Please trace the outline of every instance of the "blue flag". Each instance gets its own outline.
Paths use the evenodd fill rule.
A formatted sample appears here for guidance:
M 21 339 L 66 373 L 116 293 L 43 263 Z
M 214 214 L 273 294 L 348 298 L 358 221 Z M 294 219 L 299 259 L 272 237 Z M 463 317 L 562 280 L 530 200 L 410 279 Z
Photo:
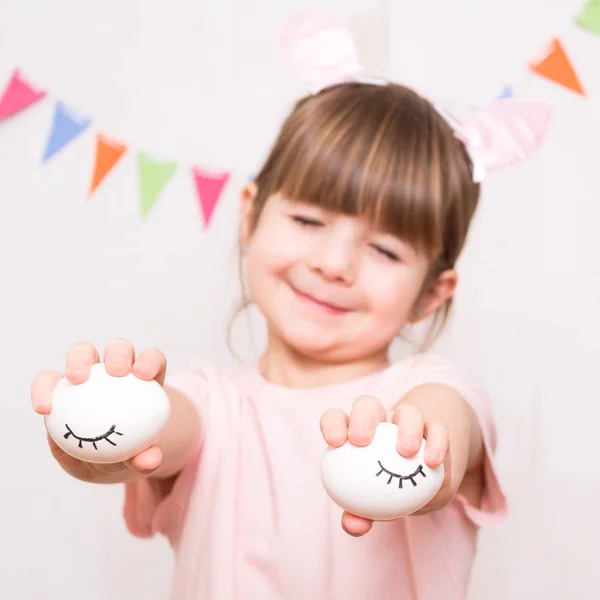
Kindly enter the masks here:
M 43 158 L 43 163 L 48 160 L 87 128 L 91 124 L 91 119 L 78 115 L 62 103 L 57 101 L 51 132 L 48 139 Z
M 514 95 L 513 91 L 510 85 L 506 84 L 500 93 L 498 94 L 497 99 L 501 99 L 510 98 Z

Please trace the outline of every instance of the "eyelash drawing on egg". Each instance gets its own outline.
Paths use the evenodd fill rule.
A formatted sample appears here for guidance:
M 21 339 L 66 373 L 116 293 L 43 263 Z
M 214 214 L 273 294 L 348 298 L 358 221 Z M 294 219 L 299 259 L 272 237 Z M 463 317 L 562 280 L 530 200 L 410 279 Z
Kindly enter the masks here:
M 117 444 L 109 439 L 109 436 L 115 434 L 123 437 L 123 433 L 116 431 L 116 425 L 112 425 L 110 429 L 104 434 L 94 438 L 90 438 L 80 437 L 75 434 L 69 426 L 65 422 L 65 426 L 67 429 L 67 433 L 64 434 L 64 438 L 67 439 L 72 436 L 80 442 L 78 444 L 79 448 L 83 448 L 82 442 L 88 442 L 92 443 L 95 449 L 98 449 L 96 442 L 103 440 L 105 440 L 112 445 L 116 446 Z
M 388 486 L 396 476 L 399 480 L 399 489 L 403 489 L 403 481 L 410 480 L 414 487 L 416 487 L 417 483 L 414 478 L 419 474 L 426 478 L 426 474 L 423 469 L 423 465 L 419 465 L 419 466 L 412 474 L 408 475 L 403 475 L 391 472 L 382 465 L 381 461 L 378 460 L 380 471 L 376 473 L 377 478 L 384 472 L 390 476 L 387 482 Z

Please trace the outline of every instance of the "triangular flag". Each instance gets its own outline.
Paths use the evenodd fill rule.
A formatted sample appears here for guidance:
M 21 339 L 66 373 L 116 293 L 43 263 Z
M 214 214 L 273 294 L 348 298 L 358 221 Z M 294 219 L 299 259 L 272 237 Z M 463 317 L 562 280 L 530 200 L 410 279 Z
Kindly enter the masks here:
M 505 84 L 501 91 L 497 96 L 496 98 L 498 99 L 502 99 L 509 98 L 513 97 L 514 93 L 511 86 L 507 84 Z
M 595 34 L 600 34 L 600 0 L 590 0 L 588 3 L 576 17 L 576 22 L 583 28 Z
M 127 146 L 110 139 L 102 133 L 97 133 L 97 139 L 96 158 L 93 176 L 90 188 L 89 195 L 93 193 L 108 173 L 125 153 Z
M 0 100 L 0 121 L 22 110 L 30 105 L 46 96 L 46 91 L 37 90 L 25 80 L 20 71 L 14 70 L 11 78 L 6 87 Z
M 217 203 L 230 176 L 230 172 L 212 173 L 197 167 L 192 167 L 192 172 L 204 220 L 205 227 L 208 227 Z
M 91 119 L 79 115 L 60 102 L 57 102 L 55 109 L 53 124 L 44 153 L 43 162 L 45 162 L 86 129 L 91 124 Z
M 141 205 L 142 217 L 147 216 L 158 197 L 173 174 L 177 166 L 177 162 L 169 161 L 158 161 L 151 159 L 146 153 L 138 152 L 138 168 L 140 185 Z
M 579 79 L 572 66 L 559 39 L 554 37 L 542 50 L 539 58 L 529 65 L 532 71 L 584 96 L 586 96 Z

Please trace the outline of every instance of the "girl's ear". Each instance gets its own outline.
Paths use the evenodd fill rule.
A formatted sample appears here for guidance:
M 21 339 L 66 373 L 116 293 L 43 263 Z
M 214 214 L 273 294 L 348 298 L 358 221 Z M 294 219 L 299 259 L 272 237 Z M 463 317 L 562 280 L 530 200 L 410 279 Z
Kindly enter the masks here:
M 421 295 L 414 308 L 413 314 L 409 320 L 412 324 L 426 318 L 437 311 L 440 308 L 453 296 L 458 282 L 458 273 L 453 269 L 447 269 L 431 282 Z
M 248 245 L 251 234 L 253 217 L 254 201 L 258 192 L 258 186 L 253 182 L 248 182 L 242 189 L 240 193 L 240 247 L 244 248 Z

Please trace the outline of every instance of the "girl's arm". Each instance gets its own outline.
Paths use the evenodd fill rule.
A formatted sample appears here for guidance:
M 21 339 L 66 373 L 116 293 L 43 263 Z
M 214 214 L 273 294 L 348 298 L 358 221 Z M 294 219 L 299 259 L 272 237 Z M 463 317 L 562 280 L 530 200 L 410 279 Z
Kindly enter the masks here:
M 201 444 L 201 427 L 200 418 L 196 408 L 188 397 L 176 389 L 165 386 L 165 390 L 170 400 L 171 406 L 171 416 L 167 425 L 156 444 L 162 454 L 162 460 L 159 466 L 151 473 L 151 477 L 162 478 L 167 478 L 179 473 Z

